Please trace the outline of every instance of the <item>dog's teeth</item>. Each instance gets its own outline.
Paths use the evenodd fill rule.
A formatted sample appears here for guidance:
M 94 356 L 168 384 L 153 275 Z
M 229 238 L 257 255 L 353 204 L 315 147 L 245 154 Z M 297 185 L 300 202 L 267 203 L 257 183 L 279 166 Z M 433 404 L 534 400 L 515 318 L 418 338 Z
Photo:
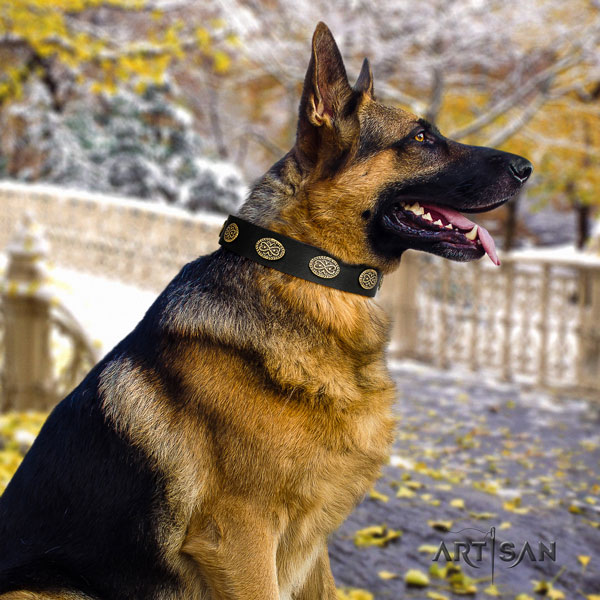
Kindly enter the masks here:
M 433 223 L 433 224 L 437 225 L 441 227 L 443 226 L 443 224 L 441 220 L 442 219 L 438 219 L 438 220 Z
M 417 202 L 412 208 L 412 212 L 413 212 L 417 215 L 422 215 L 424 214 L 424 210 Z
M 425 213 L 422 218 L 425 220 L 432 221 L 434 221 L 433 220 L 430 213 Z
M 465 234 L 465 237 L 470 240 L 475 240 L 477 237 L 478 226 L 476 224 L 472 229 L 472 230 Z
M 449 229 L 453 229 L 452 223 L 451 225 L 450 223 L 446 225 L 445 228 Z

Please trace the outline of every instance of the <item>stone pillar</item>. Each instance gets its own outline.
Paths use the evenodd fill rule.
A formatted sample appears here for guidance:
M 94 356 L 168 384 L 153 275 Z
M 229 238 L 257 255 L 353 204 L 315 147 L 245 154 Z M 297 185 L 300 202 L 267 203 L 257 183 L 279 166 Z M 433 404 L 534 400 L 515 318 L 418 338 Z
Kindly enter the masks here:
M 403 253 L 400 265 L 397 271 L 390 275 L 385 275 L 382 287 L 382 304 L 386 309 L 392 320 L 392 328 L 390 348 L 391 355 L 397 357 L 414 357 L 418 331 L 418 313 L 416 301 L 418 282 L 418 272 L 419 262 L 417 252 L 409 250 Z
M 586 269 L 585 278 L 587 285 L 580 287 L 580 292 L 583 296 L 582 300 L 583 308 L 581 321 L 579 325 L 579 334 L 578 338 L 579 344 L 579 379 L 578 384 L 586 388 L 600 391 L 600 268 L 590 268 Z
M 5 354 L 0 411 L 45 410 L 55 402 L 52 386 L 52 365 L 50 349 L 50 301 L 40 292 L 46 278 L 45 263 L 48 250 L 48 245 L 39 227 L 28 214 L 7 249 L 8 259 L 7 272 L 1 288 L 1 300 L 4 316 L 4 350 Z

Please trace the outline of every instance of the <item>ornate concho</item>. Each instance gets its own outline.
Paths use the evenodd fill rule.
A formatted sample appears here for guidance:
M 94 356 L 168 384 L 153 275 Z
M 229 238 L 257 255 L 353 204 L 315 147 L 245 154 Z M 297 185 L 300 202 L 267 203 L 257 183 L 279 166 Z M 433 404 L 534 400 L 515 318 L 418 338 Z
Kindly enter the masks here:
M 256 242 L 255 247 L 256 251 L 261 258 L 268 260 L 279 260 L 285 255 L 285 247 L 278 240 L 271 238 L 261 238 Z
M 336 277 L 340 272 L 340 266 L 335 260 L 330 257 L 324 256 L 316 256 L 310 260 L 309 265 L 310 270 L 317 276 L 321 278 L 330 279 Z
M 377 285 L 378 281 L 378 276 L 377 272 L 373 269 L 366 269 L 360 273 L 359 278 L 359 283 L 362 288 L 367 290 L 371 289 Z
M 235 223 L 230 223 L 226 228 L 223 235 L 224 242 L 232 242 L 238 237 L 239 233 L 239 226 Z

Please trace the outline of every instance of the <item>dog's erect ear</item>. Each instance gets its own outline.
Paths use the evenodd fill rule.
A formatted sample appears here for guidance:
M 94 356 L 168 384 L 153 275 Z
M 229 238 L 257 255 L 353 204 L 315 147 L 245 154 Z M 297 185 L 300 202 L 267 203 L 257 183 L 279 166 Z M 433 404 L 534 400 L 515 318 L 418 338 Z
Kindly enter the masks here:
M 312 53 L 304 84 L 302 103 L 306 102 L 306 115 L 309 121 L 315 126 L 326 125 L 339 114 L 344 104 L 348 101 L 352 91 L 348 81 L 342 57 L 331 32 L 325 24 L 320 21 L 315 30 L 312 42 Z
M 374 94 L 373 77 L 369 62 L 367 58 L 365 58 L 362 65 L 361 71 L 356 82 L 354 86 L 354 90 L 360 92 L 364 93 L 374 99 Z
M 355 94 L 348 81 L 342 57 L 331 32 L 325 24 L 320 22 L 317 26 L 312 39 L 312 53 L 305 79 L 300 106 L 297 137 L 297 144 L 301 151 L 311 160 L 316 160 L 321 133 L 329 137 L 335 133 L 340 133 L 340 123 L 346 115 L 346 107 Z

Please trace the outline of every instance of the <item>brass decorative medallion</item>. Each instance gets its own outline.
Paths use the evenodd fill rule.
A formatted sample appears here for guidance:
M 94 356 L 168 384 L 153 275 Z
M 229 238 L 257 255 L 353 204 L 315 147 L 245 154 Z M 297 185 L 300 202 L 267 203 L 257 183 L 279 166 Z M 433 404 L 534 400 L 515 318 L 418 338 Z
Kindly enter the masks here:
M 340 266 L 335 260 L 330 257 L 324 256 L 316 256 L 310 260 L 309 265 L 310 270 L 318 277 L 327 279 L 331 279 L 337 276 L 340 272 Z
M 273 238 L 261 238 L 256 242 L 255 247 L 256 251 L 261 258 L 268 260 L 279 260 L 285 255 L 285 247 L 277 240 Z
M 232 242 L 238 237 L 239 233 L 239 226 L 235 223 L 230 223 L 226 228 L 224 233 L 223 238 L 225 242 Z
M 360 273 L 359 278 L 359 283 L 362 288 L 367 290 L 371 289 L 377 285 L 378 281 L 378 276 L 377 272 L 373 269 L 366 269 Z

